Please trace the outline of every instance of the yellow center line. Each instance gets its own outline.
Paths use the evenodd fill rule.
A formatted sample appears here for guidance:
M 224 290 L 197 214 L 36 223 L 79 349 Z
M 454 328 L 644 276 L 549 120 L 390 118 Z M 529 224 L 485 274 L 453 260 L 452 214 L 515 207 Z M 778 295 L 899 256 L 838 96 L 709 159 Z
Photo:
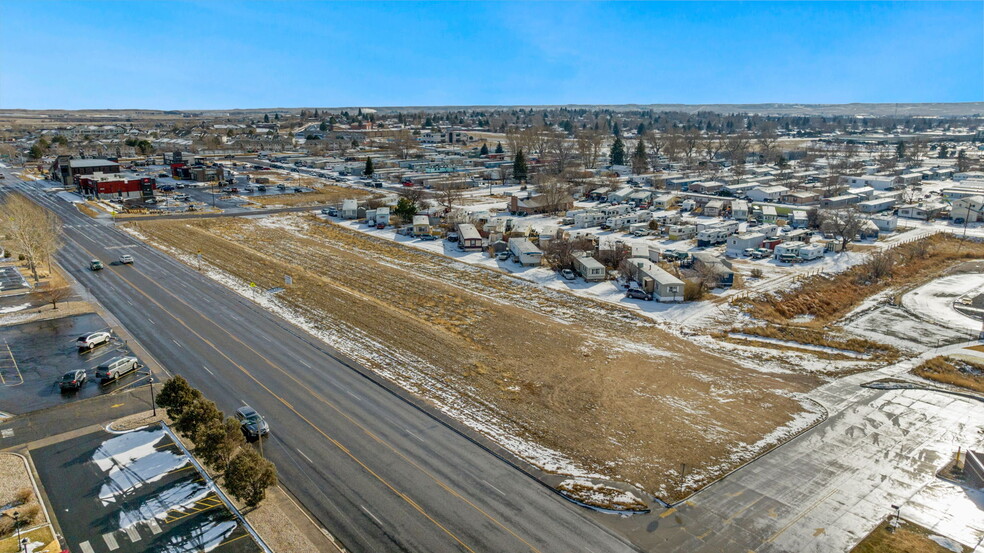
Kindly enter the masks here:
M 291 406 L 291 405 L 252 375 L 249 371 L 233 360 L 210 341 L 193 329 L 179 317 L 175 315 L 118 272 L 113 272 L 133 289 L 170 316 L 187 330 L 214 349 L 221 356 L 279 401 L 326 439 L 341 450 L 361 467 L 445 533 L 471 553 L 476 552 L 457 536 L 434 518 L 405 494 L 397 489 L 385 479 L 370 468 L 341 444 Z M 245 345 L 233 335 L 196 309 L 197 314 L 211 323 L 241 344 Z M 155 285 L 169 295 L 190 308 L 187 304 L 179 299 L 141 271 L 137 271 Z M 245 346 L 251 351 L 268 363 L 274 368 L 288 374 L 252 348 Z M 95 258 L 93 254 L 73 238 L 68 238 L 89 255 Z M 475 507 L 486 516 L 505 529 L 502 524 L 483 511 Z M 535 548 L 519 538 L 535 552 L 541 553 Z M 303 388 L 314 395 L 313 391 L 298 382 Z M 512 530 L 506 530 L 513 535 Z

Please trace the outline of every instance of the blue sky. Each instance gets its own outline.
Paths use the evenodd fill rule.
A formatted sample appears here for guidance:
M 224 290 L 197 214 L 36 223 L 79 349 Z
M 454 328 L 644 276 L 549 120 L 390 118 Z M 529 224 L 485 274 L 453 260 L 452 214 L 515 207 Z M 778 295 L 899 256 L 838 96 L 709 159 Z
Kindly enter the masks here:
M 501 3 L 413 2 L 342 3 L 302 2 L 63 2 L 0 0 L 0 108 L 115 108 L 216 109 L 220 108 L 518 104 L 947 102 L 984 101 L 984 2 L 730 2 L 644 3 L 505 2 Z

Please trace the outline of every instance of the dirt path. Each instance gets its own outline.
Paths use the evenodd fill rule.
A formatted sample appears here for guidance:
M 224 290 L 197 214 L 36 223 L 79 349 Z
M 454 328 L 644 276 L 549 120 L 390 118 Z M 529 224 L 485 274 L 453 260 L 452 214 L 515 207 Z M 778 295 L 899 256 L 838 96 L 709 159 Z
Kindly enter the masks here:
M 292 275 L 295 284 L 275 299 L 311 324 L 335 346 L 417 393 L 451 409 L 473 426 L 481 413 L 483 430 L 497 438 L 509 432 L 563 454 L 586 471 L 635 484 L 668 499 L 696 486 L 757 452 L 756 443 L 804 410 L 789 394 L 804 389 L 801 381 L 752 371 L 711 353 L 620 307 L 548 289 L 500 273 L 378 239 L 307 216 L 287 215 L 255 220 L 238 219 L 140 222 L 134 226 L 153 242 L 178 253 L 202 252 L 207 262 L 242 281 L 252 281 L 264 288 L 282 285 L 284 273 Z M 683 462 L 689 467 L 686 485 L 676 471 Z

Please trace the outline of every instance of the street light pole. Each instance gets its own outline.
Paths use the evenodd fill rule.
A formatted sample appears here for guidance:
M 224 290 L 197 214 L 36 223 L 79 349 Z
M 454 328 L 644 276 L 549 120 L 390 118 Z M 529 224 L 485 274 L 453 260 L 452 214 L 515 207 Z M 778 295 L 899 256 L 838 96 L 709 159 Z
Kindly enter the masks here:
M 153 415 L 155 418 L 157 414 L 156 411 L 156 405 L 154 389 L 153 385 L 154 383 L 154 378 L 152 374 L 149 377 L 150 388 L 152 403 Z
M 19 512 L 15 510 L 12 514 L 14 521 L 14 525 L 16 533 L 16 537 L 18 545 L 18 552 L 22 550 L 20 542 L 21 540 L 20 535 Z

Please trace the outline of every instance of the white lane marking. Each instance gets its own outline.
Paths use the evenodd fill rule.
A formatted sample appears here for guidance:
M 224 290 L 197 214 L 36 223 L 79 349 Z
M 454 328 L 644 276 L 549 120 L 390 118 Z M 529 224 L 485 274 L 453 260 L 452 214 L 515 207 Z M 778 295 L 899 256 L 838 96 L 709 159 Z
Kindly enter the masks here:
M 110 551 L 117 550 L 119 546 L 115 538 L 112 533 L 102 534 L 102 536 L 105 542 Z
M 422 442 L 424 442 L 425 441 L 416 434 L 408 429 L 405 428 L 404 430 L 410 435 Z
M 156 519 L 151 518 L 147 522 L 153 534 L 158 534 L 162 532 L 162 530 L 159 525 L 156 521 Z
M 93 549 L 90 545 L 88 541 L 84 541 L 79 544 L 79 548 L 81 549 L 83 553 L 94 553 Z
M 147 319 L 151 324 L 156 326 L 156 322 L 155 324 L 154 321 L 148 317 Z
M 504 496 L 506 496 L 506 494 L 496 487 L 486 480 L 483 479 L 482 481 L 497 492 Z
M 360 508 L 364 511 L 371 517 L 379 524 L 382 525 L 382 522 L 371 512 L 365 507 L 364 506 L 360 506 Z
M 358 401 L 361 401 L 361 398 L 355 394 L 348 390 L 346 390 L 346 393 L 354 398 Z
M 179 347 L 183 347 L 179 342 L 173 339 L 172 340 L 172 341 L 175 345 Z
M 311 369 L 313 369 L 313 367 L 307 363 L 303 361 L 299 360 L 298 360 L 301 364 Z
M 306 459 L 309 463 L 314 464 L 312 460 L 300 450 L 295 448 L 300 455 Z
M 211 375 L 214 376 L 214 374 L 208 367 L 203 365 L 203 369 Z
M 125 531 L 131 542 L 137 542 L 142 539 L 137 531 L 135 526 L 131 525 L 126 528 Z

